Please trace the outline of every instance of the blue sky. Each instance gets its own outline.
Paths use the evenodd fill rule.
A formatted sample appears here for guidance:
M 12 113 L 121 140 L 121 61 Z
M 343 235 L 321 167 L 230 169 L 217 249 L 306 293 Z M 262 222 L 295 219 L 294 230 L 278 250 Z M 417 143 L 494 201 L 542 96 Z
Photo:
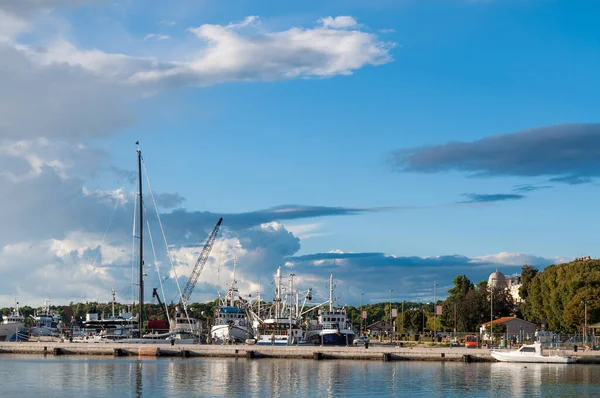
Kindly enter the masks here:
M 225 217 L 222 239 L 193 298 L 207 301 L 223 290 L 236 255 L 243 288 L 253 291 L 267 285 L 279 264 L 299 275 L 302 286 L 323 288 L 331 270 L 337 279 L 340 301 L 355 304 L 363 291 L 370 301 L 385 300 L 391 287 L 396 300 L 432 300 L 434 282 L 443 296 L 457 274 L 464 273 L 477 283 L 496 268 L 513 275 L 526 261 L 539 267 L 585 255 L 596 256 L 593 227 L 600 166 L 597 154 L 600 55 L 597 22 L 600 5 L 594 1 L 512 0 L 231 1 L 227 2 L 182 0 L 150 3 L 139 0 L 51 0 L 42 5 L 32 0 L 9 0 L 0 5 L 0 83 L 6 88 L 0 96 L 0 124 L 2 179 L 8 232 L 0 234 L 1 305 L 8 305 L 16 295 L 34 305 L 46 293 L 57 302 L 85 299 L 107 300 L 114 284 L 125 298 L 128 287 L 133 183 L 122 176 L 136 170 L 135 141 L 139 139 L 154 192 L 176 200 L 160 209 L 180 275 L 188 275 L 194 262 L 193 247 L 204 239 L 220 215 Z M 176 290 L 173 271 L 165 287 L 172 297 Z M 118 198 L 116 221 L 106 228 Z M 73 280 L 61 289 L 53 287 L 68 276 Z M 151 284 L 161 277 L 149 276 Z

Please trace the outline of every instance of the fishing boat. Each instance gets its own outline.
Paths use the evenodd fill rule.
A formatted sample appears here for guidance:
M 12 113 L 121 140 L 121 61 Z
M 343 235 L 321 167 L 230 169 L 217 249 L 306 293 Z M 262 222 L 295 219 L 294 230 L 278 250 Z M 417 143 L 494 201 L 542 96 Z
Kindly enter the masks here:
M 241 343 L 254 338 L 254 331 L 250 321 L 248 320 L 245 301 L 240 297 L 235 277 L 236 263 L 234 259 L 234 269 L 232 281 L 225 297 L 218 296 L 219 304 L 216 308 L 214 316 L 214 323 L 211 329 L 211 336 L 213 343 L 219 344 L 232 343 Z
M 59 328 L 62 323 L 61 320 L 61 316 L 56 312 L 50 310 L 50 301 L 48 297 L 46 297 L 42 311 L 33 315 L 34 323 L 30 332 L 32 336 L 36 337 L 59 336 Z
M 307 293 L 301 308 L 299 304 L 299 294 L 294 288 L 294 274 L 290 274 L 290 284 L 288 292 L 284 299 L 282 292 L 281 273 L 281 267 L 278 267 L 276 278 L 276 289 L 272 307 L 265 311 L 265 315 L 260 314 L 260 309 L 258 314 L 251 311 L 254 319 L 253 325 L 256 332 L 256 345 L 268 345 L 285 346 L 289 345 L 300 344 L 304 342 L 304 331 L 302 327 L 302 313 L 307 299 L 311 300 L 311 288 Z
M 347 346 L 352 345 L 355 335 L 351 322 L 348 318 L 345 307 L 339 308 L 335 308 L 333 302 L 333 277 L 330 272 L 330 285 L 329 283 L 330 294 L 328 302 L 328 309 L 319 311 L 318 320 L 309 321 L 309 326 L 305 336 L 306 341 L 314 344 L 325 345 L 336 345 L 340 346 L 345 345 Z
M 0 325 L 0 341 L 9 341 L 24 340 L 26 337 L 23 332 L 19 332 L 25 327 L 25 319 L 20 312 L 19 305 L 15 298 L 15 303 L 12 310 L 10 314 L 5 317 Z
M 492 357 L 498 361 L 503 362 L 537 363 L 549 363 L 568 364 L 576 362 L 572 357 L 562 355 L 544 356 L 541 342 L 535 342 L 534 344 L 524 345 L 517 350 L 504 352 L 505 351 L 491 351 L 490 353 Z

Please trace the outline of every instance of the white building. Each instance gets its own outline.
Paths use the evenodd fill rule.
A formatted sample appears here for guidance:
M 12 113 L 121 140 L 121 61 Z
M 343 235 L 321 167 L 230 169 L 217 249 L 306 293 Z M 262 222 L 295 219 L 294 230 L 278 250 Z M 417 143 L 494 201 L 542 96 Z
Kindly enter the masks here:
M 515 303 L 521 303 L 522 301 L 521 296 L 520 298 L 519 290 L 522 285 L 522 280 L 521 276 L 517 275 L 508 278 L 502 273 L 497 270 L 491 274 L 488 279 L 488 286 L 490 286 L 507 289 L 510 293 Z

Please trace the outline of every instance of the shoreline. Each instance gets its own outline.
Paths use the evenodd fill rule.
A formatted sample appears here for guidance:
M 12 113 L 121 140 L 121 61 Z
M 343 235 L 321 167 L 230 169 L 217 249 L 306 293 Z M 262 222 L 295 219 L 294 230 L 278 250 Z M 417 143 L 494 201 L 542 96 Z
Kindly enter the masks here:
M 41 342 L 2 342 L 0 346 L 0 358 L 5 354 L 67 355 L 113 356 L 164 357 L 224 357 L 253 359 L 266 358 L 297 359 L 328 360 L 342 359 L 349 360 L 394 361 L 476 362 L 495 362 L 486 348 L 443 347 L 405 347 L 386 345 L 352 346 L 325 346 L 311 345 L 287 346 L 227 345 L 204 345 L 192 344 L 188 345 L 154 344 L 101 343 Z M 600 351 L 571 351 L 547 350 L 548 355 L 560 354 L 572 356 L 577 363 L 600 364 Z

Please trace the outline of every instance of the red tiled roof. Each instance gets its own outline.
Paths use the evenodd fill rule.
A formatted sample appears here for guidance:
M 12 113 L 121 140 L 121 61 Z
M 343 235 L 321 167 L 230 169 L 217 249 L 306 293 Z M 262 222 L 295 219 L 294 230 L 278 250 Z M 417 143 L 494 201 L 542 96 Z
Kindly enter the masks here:
M 505 322 L 518 318 L 515 316 L 512 316 L 508 317 L 504 317 L 493 320 L 493 324 L 505 323 Z M 485 326 L 490 324 L 490 322 L 486 322 L 486 323 L 481 324 L 481 326 Z

